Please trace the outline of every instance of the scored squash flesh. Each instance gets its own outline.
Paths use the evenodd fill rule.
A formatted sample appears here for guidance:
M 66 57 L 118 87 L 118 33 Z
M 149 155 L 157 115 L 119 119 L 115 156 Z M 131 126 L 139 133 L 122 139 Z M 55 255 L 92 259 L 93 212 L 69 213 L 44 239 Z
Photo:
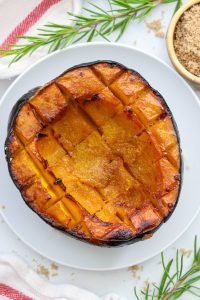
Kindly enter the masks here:
M 14 108 L 11 114 L 5 148 L 10 174 L 26 203 L 41 217 L 51 225 L 81 239 L 97 245 L 108 245 L 112 246 L 134 242 L 155 230 L 172 212 L 177 202 L 180 190 L 181 180 L 181 158 L 178 135 L 172 115 L 161 95 L 157 92 L 136 72 L 114 62 L 96 62 L 74 67 L 46 85 L 25 95 Z

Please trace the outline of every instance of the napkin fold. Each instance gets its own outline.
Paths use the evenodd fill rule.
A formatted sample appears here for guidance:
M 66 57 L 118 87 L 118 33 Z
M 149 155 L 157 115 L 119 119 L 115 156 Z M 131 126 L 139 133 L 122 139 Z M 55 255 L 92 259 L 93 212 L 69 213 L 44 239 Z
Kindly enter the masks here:
M 22 260 L 17 255 L 13 254 L 2 254 L 0 257 L 0 299 L 3 300 L 9 299 L 14 300 L 54 300 L 52 299 L 61 300 L 122 300 L 126 300 L 125 299 L 115 294 L 110 294 L 100 297 L 90 292 L 70 284 L 53 284 L 47 281 L 42 278 L 34 271 Z
M 0 48 L 9 49 L 8 44 L 21 44 L 26 42 L 25 40 L 16 38 L 16 36 L 31 35 L 38 35 L 38 30 L 36 30 L 49 22 L 68 25 L 72 23 L 71 18 L 67 13 L 68 12 L 79 14 L 81 10 L 82 0 L 14 0 L 0 0 Z M 25 57 L 8 67 L 12 57 L 4 57 L 0 59 L 0 79 L 8 79 L 18 75 L 24 71 L 28 67 L 42 57 L 48 54 L 48 47 L 42 47 L 30 56 Z

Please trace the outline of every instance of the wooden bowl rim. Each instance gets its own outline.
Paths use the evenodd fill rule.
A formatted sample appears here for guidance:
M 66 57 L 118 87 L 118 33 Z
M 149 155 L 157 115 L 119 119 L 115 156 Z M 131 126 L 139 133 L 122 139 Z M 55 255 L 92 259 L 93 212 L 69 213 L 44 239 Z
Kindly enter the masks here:
M 200 84 L 200 77 L 198 77 L 191 73 L 181 64 L 176 55 L 174 47 L 174 34 L 177 23 L 184 12 L 194 5 L 200 3 L 200 0 L 191 0 L 179 9 L 175 14 L 172 19 L 168 29 L 166 41 L 167 41 L 167 45 L 168 53 L 173 64 L 177 70 L 182 76 L 196 84 Z

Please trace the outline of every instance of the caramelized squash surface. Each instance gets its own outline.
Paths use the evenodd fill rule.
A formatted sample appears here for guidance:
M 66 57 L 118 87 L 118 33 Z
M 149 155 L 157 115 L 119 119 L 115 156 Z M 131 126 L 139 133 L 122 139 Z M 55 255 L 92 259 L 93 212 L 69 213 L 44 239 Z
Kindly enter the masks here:
M 12 112 L 6 143 L 6 154 L 11 177 L 20 191 L 26 203 L 41 217 L 52 226 L 61 229 L 78 238 L 94 244 L 115 246 L 133 242 L 156 229 L 173 210 L 176 204 L 180 190 L 181 174 L 181 157 L 177 133 L 172 116 L 161 95 L 149 86 L 147 82 L 136 72 L 116 63 L 106 62 L 98 62 L 75 67 L 66 72 L 31 95 L 26 94 L 16 109 Z

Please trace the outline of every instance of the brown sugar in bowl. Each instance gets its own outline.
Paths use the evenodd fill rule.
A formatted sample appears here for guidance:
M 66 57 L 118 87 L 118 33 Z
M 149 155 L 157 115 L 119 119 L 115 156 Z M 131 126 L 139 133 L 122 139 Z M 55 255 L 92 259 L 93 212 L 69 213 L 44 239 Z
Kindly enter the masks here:
M 178 72 L 186 79 L 198 85 L 200 85 L 200 77 L 196 76 L 186 69 L 184 65 L 180 62 L 177 56 L 174 45 L 174 36 L 177 24 L 184 13 L 185 12 L 193 6 L 197 4 L 200 4 L 200 0 L 192 0 L 187 3 L 180 8 L 173 17 L 169 26 L 166 39 L 168 52 L 171 61 Z

